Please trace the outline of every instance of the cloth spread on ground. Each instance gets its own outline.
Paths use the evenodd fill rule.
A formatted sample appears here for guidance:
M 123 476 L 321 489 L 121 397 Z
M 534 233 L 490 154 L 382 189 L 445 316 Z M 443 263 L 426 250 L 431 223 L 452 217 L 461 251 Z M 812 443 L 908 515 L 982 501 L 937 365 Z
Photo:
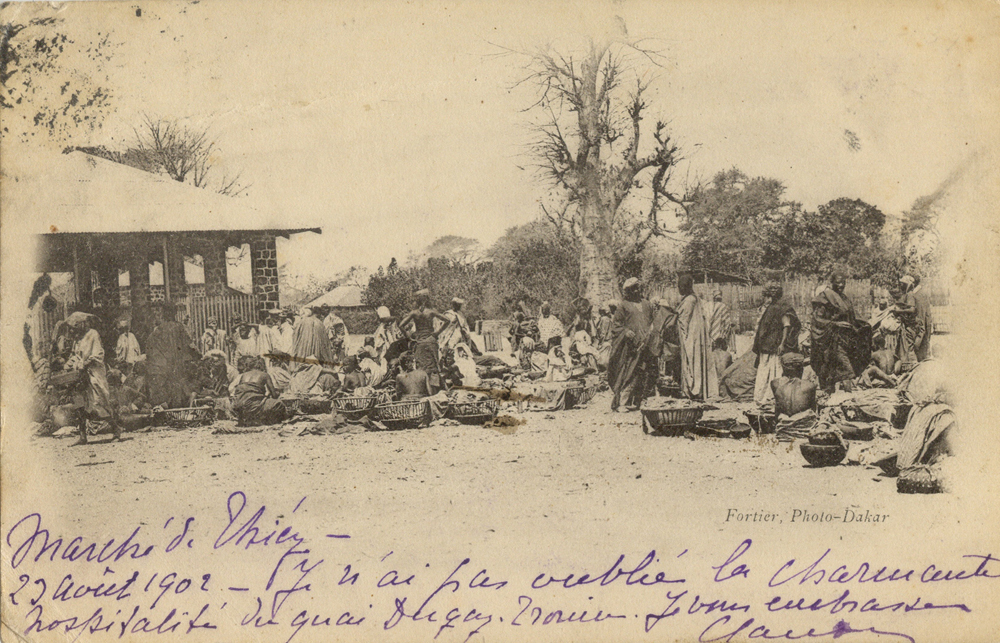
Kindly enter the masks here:
M 782 414 L 778 416 L 775 430 L 776 438 L 780 441 L 787 442 L 799 439 L 805 439 L 809 437 L 810 433 L 817 425 L 818 417 L 812 409 L 808 409 L 797 414 L 790 416 Z

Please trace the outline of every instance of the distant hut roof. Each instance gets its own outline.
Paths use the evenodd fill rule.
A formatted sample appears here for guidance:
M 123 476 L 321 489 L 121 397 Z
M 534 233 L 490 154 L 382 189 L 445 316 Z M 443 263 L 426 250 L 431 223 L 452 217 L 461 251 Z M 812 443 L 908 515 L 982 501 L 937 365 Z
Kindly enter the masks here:
M 304 305 L 307 307 L 324 306 L 337 307 L 359 307 L 363 306 L 362 289 L 352 285 L 343 285 L 335 288 Z

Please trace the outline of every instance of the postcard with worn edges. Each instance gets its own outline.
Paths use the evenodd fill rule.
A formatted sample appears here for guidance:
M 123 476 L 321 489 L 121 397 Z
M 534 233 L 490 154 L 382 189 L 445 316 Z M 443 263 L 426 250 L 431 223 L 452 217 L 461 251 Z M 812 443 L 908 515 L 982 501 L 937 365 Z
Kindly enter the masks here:
M 1000 458 L 997 348 L 1000 344 L 1000 3 L 986 0 L 912 1 L 619 0 L 590 2 L 101 0 L 61 3 L 5 2 L 0 7 L 0 632 L 3 642 L 259 641 L 265 643 L 546 641 L 988 643 L 1000 633 Z

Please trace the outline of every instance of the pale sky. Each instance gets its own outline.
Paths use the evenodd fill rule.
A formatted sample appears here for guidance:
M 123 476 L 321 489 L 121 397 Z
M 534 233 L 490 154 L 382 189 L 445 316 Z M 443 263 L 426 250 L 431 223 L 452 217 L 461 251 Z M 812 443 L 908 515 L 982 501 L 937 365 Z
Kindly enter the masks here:
M 631 38 L 642 38 L 665 54 L 663 67 L 644 70 L 655 75 L 646 125 L 664 117 L 690 158 L 679 174 L 706 177 L 731 166 L 784 181 L 788 197 L 812 207 L 838 197 L 862 198 L 891 214 L 907 209 L 916 197 L 930 193 L 978 147 L 996 142 L 996 107 L 1000 102 L 1000 7 L 981 2 L 949 2 L 941 8 L 926 2 L 716 2 L 505 3 L 289 2 L 167 2 L 73 3 L 61 12 L 79 42 L 88 30 L 109 31 L 122 43 L 111 69 L 117 111 L 90 144 L 123 142 L 143 112 L 209 125 L 219 142 L 219 155 L 253 184 L 248 193 L 260 208 L 292 212 L 324 228 L 323 236 L 301 235 L 281 250 L 294 269 L 329 276 L 356 263 L 374 267 L 422 248 L 441 235 L 454 234 L 492 242 L 507 228 L 535 218 L 542 189 L 527 170 L 528 116 L 520 111 L 533 101 L 530 89 L 514 87 L 526 59 L 497 55 L 499 45 L 522 50 L 550 41 L 566 48 L 621 17 Z

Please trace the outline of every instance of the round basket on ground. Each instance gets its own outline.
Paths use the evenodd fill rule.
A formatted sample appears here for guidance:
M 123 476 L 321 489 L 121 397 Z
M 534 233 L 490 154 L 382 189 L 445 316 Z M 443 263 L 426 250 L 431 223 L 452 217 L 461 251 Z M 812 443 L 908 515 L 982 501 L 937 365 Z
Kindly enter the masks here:
M 168 409 L 156 412 L 153 417 L 153 423 L 158 426 L 168 426 L 174 428 L 187 428 L 212 424 L 215 418 L 215 409 L 211 406 L 206 406 L 202 407 L 195 407 Z
M 647 408 L 641 410 L 644 421 L 644 427 L 648 427 L 651 431 L 659 434 L 673 436 L 683 434 L 685 430 L 693 428 L 704 413 L 703 409 L 696 407 L 692 408 L 669 408 L 665 409 Z
M 840 445 L 817 445 L 804 443 L 800 445 L 800 449 L 803 456 L 811 466 L 818 467 L 833 466 L 837 465 L 846 457 L 847 449 Z
M 748 411 L 744 413 L 753 430 L 761 434 L 775 434 L 777 418 L 774 414 L 765 414 Z
M 571 409 L 583 403 L 580 400 L 585 388 L 584 384 L 581 382 L 572 382 L 567 382 L 565 394 L 566 396 L 566 409 Z
M 589 402 L 596 394 L 598 389 L 598 385 L 593 385 L 589 386 L 586 386 L 578 392 L 576 402 L 577 405 L 583 405 Z
M 330 408 L 334 413 L 338 413 L 349 419 L 359 419 L 369 413 L 379 401 L 377 397 L 369 397 L 343 397 L 330 400 Z
M 498 401 L 494 399 L 489 398 L 472 402 L 456 403 L 452 403 L 449 413 L 450 417 L 463 424 L 476 425 L 481 425 L 493 419 L 497 415 L 499 407 Z
M 938 493 L 940 490 L 940 485 L 937 477 L 930 467 L 923 465 L 912 466 L 901 471 L 897 480 L 897 492 L 909 494 L 923 494 Z
M 411 429 L 417 428 L 429 419 L 430 410 L 427 402 L 422 400 L 385 403 L 374 407 L 373 419 L 380 422 L 391 430 Z

